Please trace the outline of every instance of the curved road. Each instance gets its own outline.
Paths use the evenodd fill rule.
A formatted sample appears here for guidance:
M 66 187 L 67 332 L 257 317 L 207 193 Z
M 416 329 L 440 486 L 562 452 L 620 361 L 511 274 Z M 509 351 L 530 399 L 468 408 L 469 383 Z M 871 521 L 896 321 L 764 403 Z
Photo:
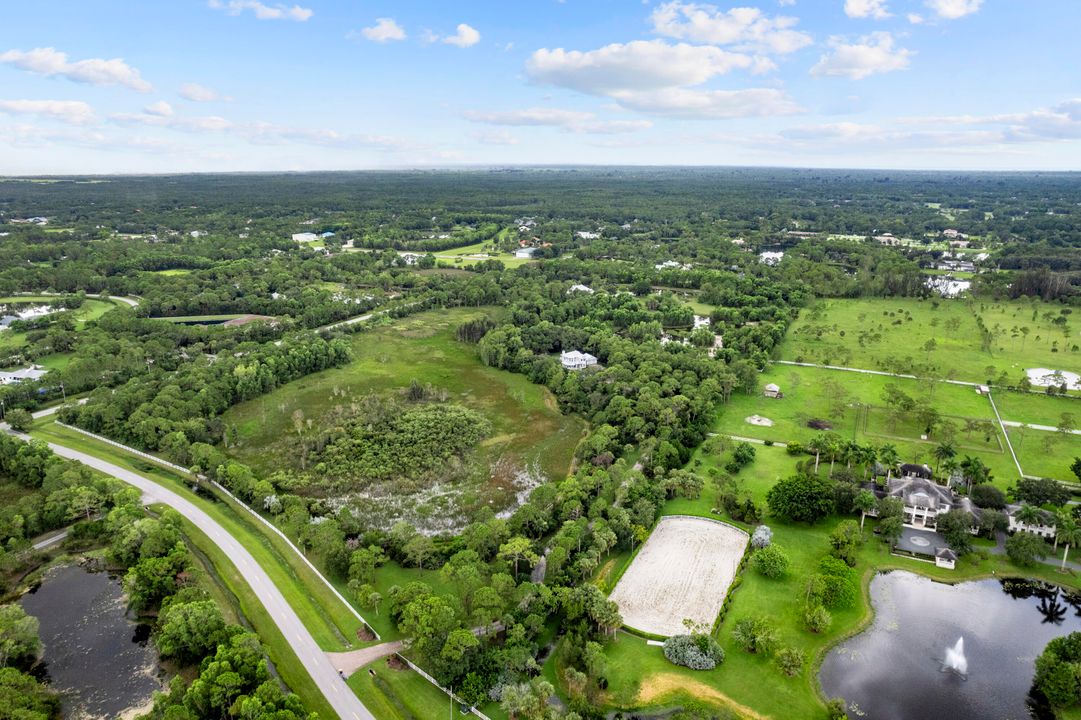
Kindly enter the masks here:
M 194 524 L 216 544 L 235 565 L 276 624 L 338 717 L 349 720 L 375 720 L 373 716 L 341 678 L 327 654 L 319 647 L 295 612 L 263 569 L 240 543 L 197 506 L 173 491 L 135 473 L 90 455 L 50 442 L 49 447 L 59 456 L 81 462 L 90 467 L 117 478 L 141 490 L 146 499 L 170 506 Z

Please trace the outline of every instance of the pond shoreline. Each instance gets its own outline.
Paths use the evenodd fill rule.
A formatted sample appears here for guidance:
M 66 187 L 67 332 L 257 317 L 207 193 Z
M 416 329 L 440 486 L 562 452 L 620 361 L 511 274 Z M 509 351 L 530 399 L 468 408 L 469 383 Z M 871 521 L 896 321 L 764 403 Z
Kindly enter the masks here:
M 988 576 L 945 581 L 906 569 L 869 572 L 868 611 L 854 628 L 816 656 L 814 671 L 819 698 L 842 697 L 855 714 L 889 718 L 909 717 L 918 712 L 959 718 L 1014 717 L 1054 718 L 1053 712 L 1030 693 L 1035 658 L 1050 639 L 1081 629 L 1081 596 L 1069 587 L 1036 578 Z M 980 668 L 959 678 L 942 677 L 945 649 L 955 643 L 957 636 L 965 639 L 969 666 Z M 972 590 L 956 591 L 961 584 L 970 584 Z M 918 694 L 907 691 L 911 687 L 923 688 Z M 834 689 L 827 695 L 826 685 Z

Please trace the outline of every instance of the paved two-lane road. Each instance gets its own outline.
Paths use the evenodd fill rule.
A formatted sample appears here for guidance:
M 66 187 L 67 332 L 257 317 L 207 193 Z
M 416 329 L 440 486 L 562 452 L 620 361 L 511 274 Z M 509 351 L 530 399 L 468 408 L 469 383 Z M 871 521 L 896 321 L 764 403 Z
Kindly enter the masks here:
M 171 506 L 209 537 L 234 564 L 275 623 L 339 718 L 347 720 L 374 720 L 374 717 L 339 676 L 336 668 L 327 655 L 317 644 L 280 591 L 243 545 L 200 508 L 178 494 L 144 477 L 96 457 L 50 442 L 49 447 L 59 456 L 81 462 L 90 467 L 117 478 L 141 490 L 145 499 Z

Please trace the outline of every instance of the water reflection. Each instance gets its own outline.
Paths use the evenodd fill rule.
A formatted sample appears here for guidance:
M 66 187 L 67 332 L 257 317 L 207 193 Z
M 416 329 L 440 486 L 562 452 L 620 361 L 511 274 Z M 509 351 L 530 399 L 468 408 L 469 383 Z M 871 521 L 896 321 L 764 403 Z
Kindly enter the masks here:
M 45 662 L 39 668 L 39 676 L 47 679 L 54 688 L 62 692 L 62 713 L 65 718 L 90 717 L 113 718 L 132 708 L 145 704 L 156 690 L 162 687 L 156 652 L 149 642 L 149 626 L 133 622 L 126 615 L 126 608 L 119 581 L 104 573 L 92 573 L 73 565 L 53 569 L 37 589 L 23 596 L 20 603 L 26 612 L 38 618 Z
M 878 575 L 870 587 L 876 618 L 871 628 L 833 649 L 825 659 L 819 676 L 824 690 L 829 697 L 841 696 L 859 708 L 860 716 L 874 720 L 907 720 L 911 718 L 949 718 L 953 720 L 1021 720 L 1043 715 L 1029 697 L 1035 659 L 1050 639 L 1081 629 L 1081 596 L 1046 583 L 1014 580 L 969 582 L 954 586 L 940 584 L 904 571 Z M 962 636 L 967 664 L 967 679 L 941 671 L 948 650 Z

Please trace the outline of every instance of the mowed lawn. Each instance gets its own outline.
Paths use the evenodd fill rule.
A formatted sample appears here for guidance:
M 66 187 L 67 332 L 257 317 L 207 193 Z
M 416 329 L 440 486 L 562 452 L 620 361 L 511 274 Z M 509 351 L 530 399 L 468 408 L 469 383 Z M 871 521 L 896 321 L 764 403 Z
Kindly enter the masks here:
M 523 376 L 487 367 L 479 359 L 475 345 L 455 340 L 455 329 L 464 322 L 499 312 L 493 308 L 447 310 L 418 314 L 351 336 L 355 360 L 345 367 L 314 374 L 229 410 L 222 419 L 238 429 L 238 445 L 229 451 L 264 474 L 295 465 L 292 412 L 299 410 L 315 423 L 328 410 L 350 396 L 361 397 L 369 393 L 388 394 L 406 389 L 413 380 L 448 392 L 448 400 L 459 402 L 483 414 L 493 425 L 492 433 L 482 444 L 484 454 L 494 462 L 506 460 L 519 467 L 537 468 L 549 478 L 562 478 L 569 470 L 574 450 L 587 425 L 580 418 L 562 415 L 552 393 Z
M 1032 392 L 1026 393 L 1008 391 L 995 393 L 994 399 L 1003 420 L 1054 427 L 1058 427 L 1061 416 L 1065 413 L 1072 415 L 1077 425 L 1081 428 L 1081 398 L 1072 396 L 1049 396 L 1045 394 Z
M 823 432 L 807 426 L 814 419 L 829 421 L 843 439 L 879 446 L 894 444 L 904 461 L 934 463 L 931 452 L 942 439 L 932 436 L 927 440 L 920 439 L 924 430 L 914 417 L 892 421 L 882 396 L 886 386 L 892 384 L 918 402 L 928 402 L 959 429 L 954 440 L 960 455 L 970 454 L 980 456 L 1003 485 L 1017 478 L 1017 471 L 997 424 L 989 440 L 980 432 L 963 432 L 966 420 L 995 421 L 989 400 L 970 387 L 824 369 L 774 364 L 760 376 L 760 387 L 772 382 L 780 386 L 784 395 L 782 399 L 767 398 L 759 392 L 752 395 L 734 394 L 728 404 L 721 407 L 715 429 L 718 433 L 786 443 L 794 441 L 806 443 Z M 755 415 L 774 421 L 771 427 L 750 424 L 745 419 Z M 830 406 L 843 406 L 844 415 L 831 417 Z
M 1013 382 L 1018 382 L 1026 368 L 1040 367 L 1065 370 L 1081 368 L 1081 314 L 1060 315 L 1064 305 L 1024 300 L 994 302 L 963 299 L 947 300 L 894 298 L 820 300 L 801 312 L 799 319 L 793 324 L 781 349 L 781 359 L 884 370 L 887 358 L 937 365 L 948 378 L 985 383 L 992 367 L 994 377 L 1005 371 Z M 989 351 L 984 351 L 977 317 L 993 336 Z M 928 353 L 923 348 L 929 339 L 935 340 L 936 348 Z M 1066 325 L 1054 324 L 1053 319 L 1065 316 Z
M 1081 480 L 1069 469 L 1075 458 L 1081 458 L 1081 435 L 1064 435 L 1060 433 L 1008 428 L 1013 447 L 1026 474 L 1054 478 L 1061 481 L 1076 482 Z
M 399 669 L 390 667 L 388 661 L 383 659 L 363 668 L 349 678 L 348 684 L 358 696 L 379 720 L 443 720 L 449 717 L 473 717 L 459 714 L 460 707 L 443 692 L 415 672 L 407 668 Z M 505 720 L 506 716 L 494 701 L 479 709 L 494 720 Z

